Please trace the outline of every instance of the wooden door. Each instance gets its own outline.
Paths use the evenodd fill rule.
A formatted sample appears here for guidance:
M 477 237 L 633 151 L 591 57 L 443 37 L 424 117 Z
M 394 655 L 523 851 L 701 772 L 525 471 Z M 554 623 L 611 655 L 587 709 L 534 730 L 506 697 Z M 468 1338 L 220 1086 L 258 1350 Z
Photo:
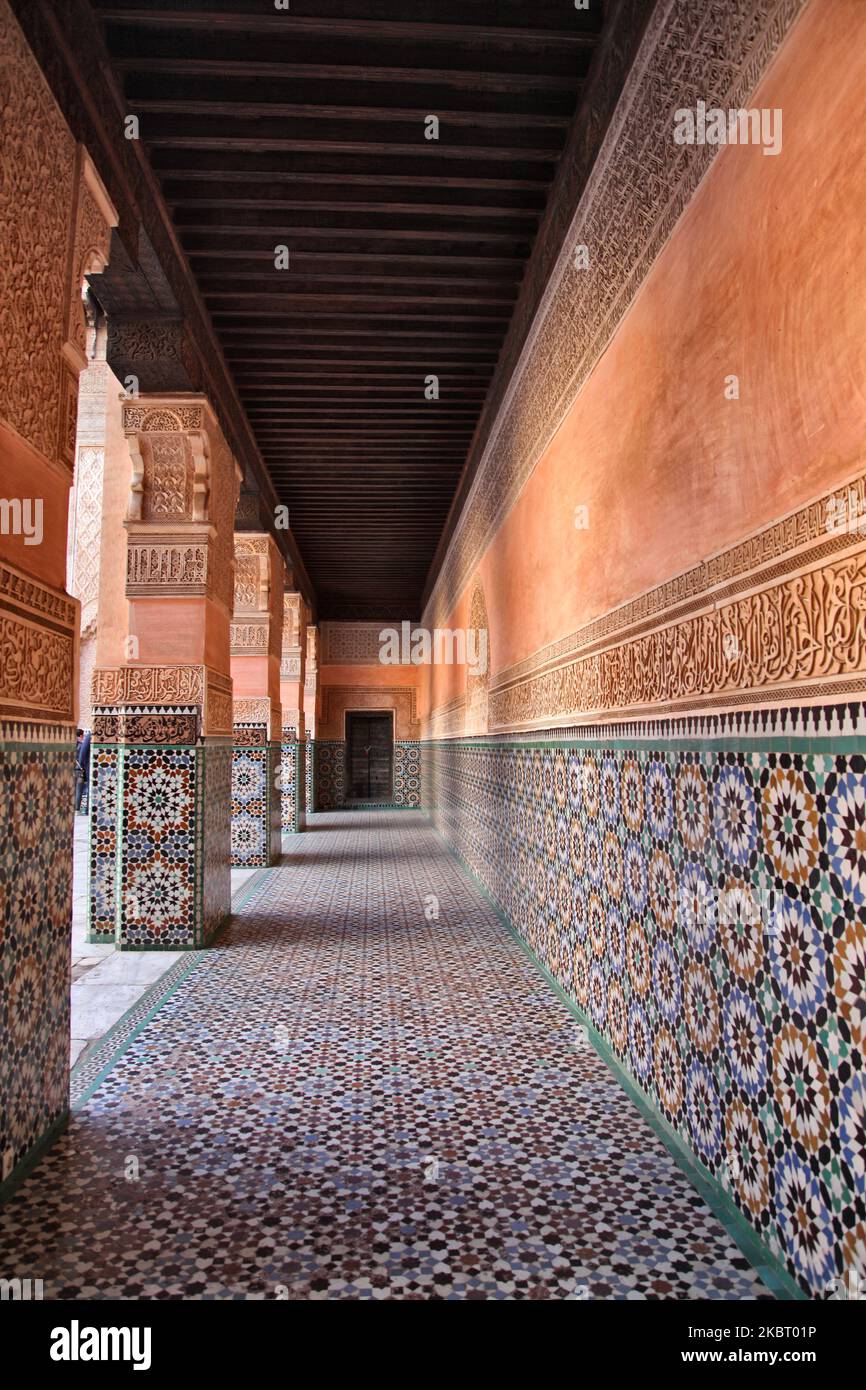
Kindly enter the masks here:
M 392 716 L 387 713 L 367 714 L 347 714 L 348 765 L 348 799 L 359 801 L 388 801 L 392 799 L 393 729 Z

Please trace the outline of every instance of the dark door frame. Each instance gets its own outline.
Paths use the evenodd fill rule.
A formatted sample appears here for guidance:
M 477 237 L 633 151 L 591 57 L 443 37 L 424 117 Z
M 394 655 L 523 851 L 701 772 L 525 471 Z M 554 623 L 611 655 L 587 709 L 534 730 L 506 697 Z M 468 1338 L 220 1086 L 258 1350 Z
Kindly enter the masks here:
M 389 780 L 386 797 L 377 797 L 370 793 L 366 799 L 370 802 L 380 801 L 386 804 L 394 799 L 394 752 L 396 729 L 395 710 L 387 709 L 361 709 L 355 710 L 347 709 L 344 713 L 344 736 L 346 751 L 346 763 L 344 801 L 349 802 L 363 800 L 352 795 L 352 758 L 351 719 L 381 719 L 385 718 L 389 719 L 390 731 Z M 368 786 L 369 784 L 369 765 L 368 767 Z

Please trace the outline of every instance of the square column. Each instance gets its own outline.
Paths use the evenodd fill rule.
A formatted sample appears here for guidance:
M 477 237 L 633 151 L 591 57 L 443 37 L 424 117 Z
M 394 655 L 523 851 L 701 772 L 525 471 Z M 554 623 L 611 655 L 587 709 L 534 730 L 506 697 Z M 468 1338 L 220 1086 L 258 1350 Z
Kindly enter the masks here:
M 308 624 L 306 630 L 306 649 L 303 691 L 304 722 L 306 737 L 304 748 L 304 771 L 305 803 L 308 811 L 313 812 L 318 809 L 315 786 L 315 742 L 317 725 L 319 696 L 318 687 L 318 628 L 312 624 Z
M 304 829 L 306 809 L 305 780 L 305 720 L 303 700 L 306 650 L 305 634 L 307 607 L 300 592 L 285 593 L 284 604 L 280 679 L 282 714 L 282 833 L 298 833 Z
M 234 688 L 231 826 L 231 863 L 239 867 L 268 866 L 278 861 L 282 848 L 280 660 L 282 640 L 285 564 L 273 538 L 263 533 L 247 532 L 235 534 L 234 618 L 231 627 L 231 669 Z
M 122 407 L 129 485 L 126 519 L 116 527 L 116 544 L 125 551 L 125 605 L 100 594 L 101 619 L 92 697 L 90 940 L 113 940 L 118 949 L 193 949 L 207 943 L 230 912 L 230 820 L 232 740 L 232 687 L 229 662 L 233 572 L 233 526 L 240 474 L 211 405 L 203 396 L 181 393 L 124 400 Z

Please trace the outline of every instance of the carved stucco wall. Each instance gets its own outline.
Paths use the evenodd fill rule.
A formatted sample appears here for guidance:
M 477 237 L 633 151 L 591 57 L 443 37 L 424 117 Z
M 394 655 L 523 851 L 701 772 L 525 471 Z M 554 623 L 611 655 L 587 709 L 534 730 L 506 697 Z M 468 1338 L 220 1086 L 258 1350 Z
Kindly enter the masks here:
M 379 685 L 366 685 L 348 686 L 327 684 L 322 687 L 321 710 L 316 737 L 325 740 L 341 740 L 345 738 L 345 716 L 348 711 L 395 711 L 394 737 L 400 740 L 418 740 L 420 733 L 417 705 L 417 693 L 414 688 Z
M 862 401 L 850 369 L 864 349 L 846 287 L 846 260 L 864 236 L 854 209 L 866 194 L 865 161 L 853 161 L 840 106 L 856 102 L 856 84 L 843 56 L 866 39 L 866 12 L 841 0 L 822 8 L 803 5 L 765 2 L 717 6 L 660 5 L 618 115 L 618 130 L 586 195 L 557 276 L 499 422 L 499 435 L 477 485 L 489 499 L 469 501 L 426 613 L 428 625 L 466 626 L 475 574 L 485 585 L 494 659 L 490 691 L 490 729 L 500 731 L 587 720 L 826 697 L 862 689 L 862 576 L 853 533 L 845 540 L 827 529 L 831 498 L 844 505 L 849 486 L 862 506 Z M 698 94 L 750 93 L 761 79 L 760 103 L 784 109 L 783 153 L 771 159 L 754 147 L 731 148 L 718 155 L 696 194 L 697 174 L 712 163 L 713 147 L 676 147 L 671 140 L 672 111 Z M 432 736 L 462 733 L 466 694 L 453 672 L 431 672 L 422 703 Z M 813 229 L 805 187 L 832 196 L 837 222 Z M 644 208 L 646 224 L 623 226 L 612 243 L 602 233 L 617 208 Z M 591 246 L 590 270 L 578 273 L 567 257 L 580 240 Z M 741 399 L 729 402 L 724 395 L 726 367 L 740 370 Z M 817 97 L 838 69 L 835 115 Z M 578 530 L 574 508 L 587 502 L 590 526 Z M 811 324 L 811 333 L 778 328 L 782 324 Z M 635 244 L 620 246 L 630 226 Z
M 75 143 L 51 97 L 6 3 L 0 3 L 0 130 L 4 155 L 0 183 L 0 390 L 0 416 L 47 458 L 56 458 L 62 429 L 61 349 L 68 306 L 68 259 L 75 187 Z
M 481 558 L 614 335 L 720 149 L 712 145 L 675 145 L 672 138 L 674 111 L 703 97 L 708 105 L 742 107 L 779 50 L 808 0 L 709 0 L 697 6 L 689 0 L 662 0 L 655 10 L 514 373 L 483 447 L 478 471 L 433 586 L 424 619 L 426 626 L 441 626 L 469 582 Z M 581 269 L 574 255 L 578 246 L 590 248 L 590 269 Z

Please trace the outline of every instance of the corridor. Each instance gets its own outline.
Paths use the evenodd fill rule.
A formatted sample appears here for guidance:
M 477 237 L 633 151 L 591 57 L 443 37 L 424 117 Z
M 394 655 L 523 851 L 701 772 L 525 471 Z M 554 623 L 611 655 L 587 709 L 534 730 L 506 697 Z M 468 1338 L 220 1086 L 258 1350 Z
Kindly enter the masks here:
M 805 1346 L 803 1307 L 866 1298 L 866 321 L 856 273 L 866 256 L 865 0 L 122 0 L 0 0 L 0 1006 L 0 1300 L 98 1302 L 104 1319 L 118 1297 L 151 1310 L 195 1299 L 242 1346 L 244 1300 L 585 1300 L 644 1374 L 664 1301 L 660 1355 L 678 1363 L 699 1339 L 731 1333 L 724 1359 L 776 1359 L 751 1327 L 791 1326 Z M 819 1373 L 838 1338 L 828 1309 Z
M 42 1278 L 50 1299 L 250 1298 L 753 1299 L 771 1294 L 584 1035 L 576 1019 L 418 812 L 347 811 L 316 815 L 276 868 L 261 872 L 215 947 L 181 959 L 73 1074 L 75 1113 L 68 1130 L 9 1202 L 0 1216 L 0 1265 Z

